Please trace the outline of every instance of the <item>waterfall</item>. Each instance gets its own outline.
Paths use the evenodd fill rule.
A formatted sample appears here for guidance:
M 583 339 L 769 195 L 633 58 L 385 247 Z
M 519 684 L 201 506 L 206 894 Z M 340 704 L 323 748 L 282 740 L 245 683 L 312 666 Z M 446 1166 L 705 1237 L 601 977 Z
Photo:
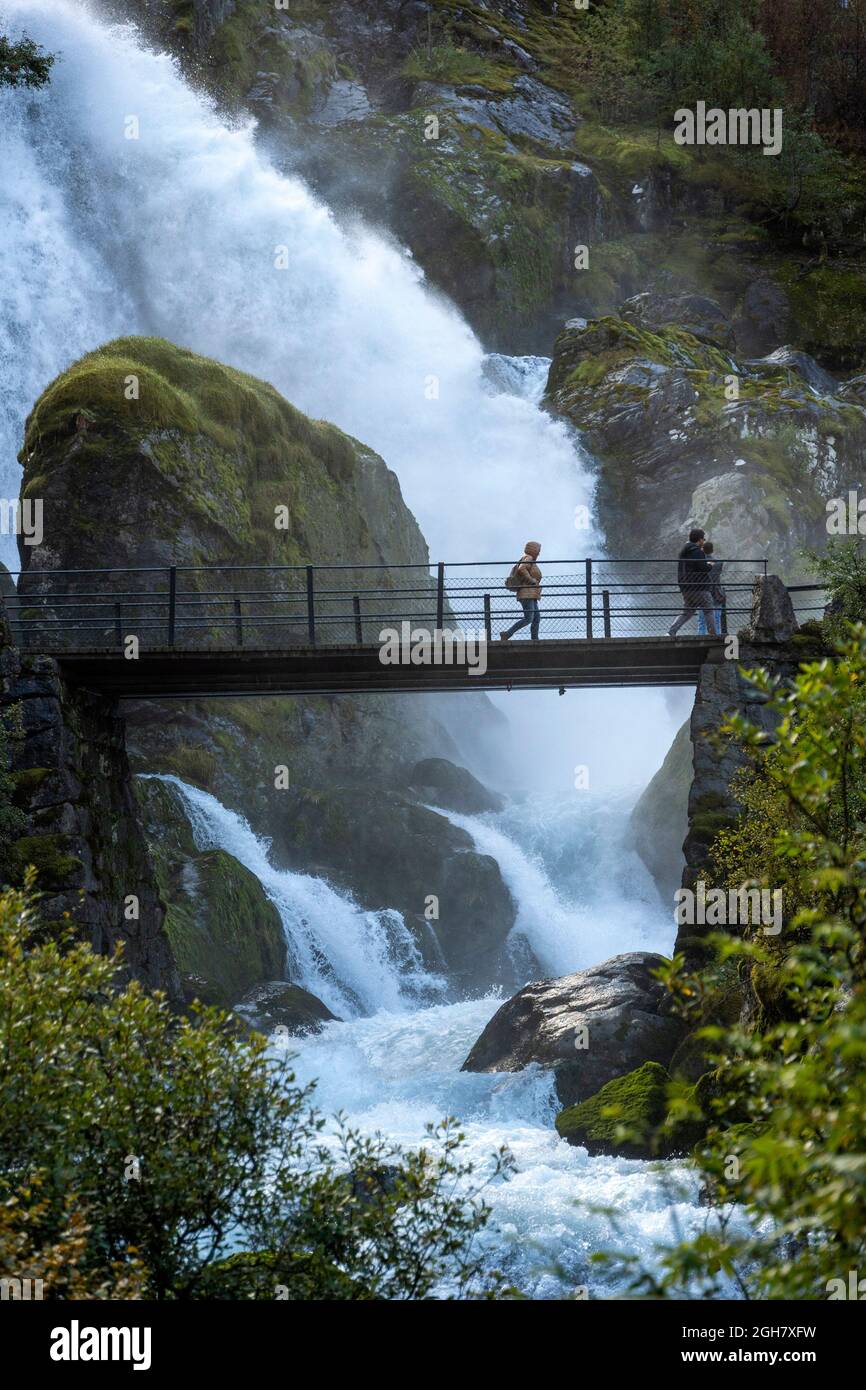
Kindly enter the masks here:
M 153 333 L 266 379 L 304 412 L 332 421 L 381 453 L 395 473 L 437 560 L 511 559 L 533 533 L 554 560 L 602 553 L 598 536 L 575 528 L 575 510 L 593 501 L 590 463 L 572 431 L 540 408 L 545 359 L 488 356 L 457 310 L 430 288 L 406 251 L 361 224 L 342 225 L 299 179 L 278 173 L 258 150 L 252 121 L 229 129 L 181 77 L 170 57 L 147 50 L 131 25 L 111 26 L 67 0 L 4 0 L 4 31 L 29 35 L 59 57 L 49 87 L 39 92 L 0 90 L 0 215 L 4 228 L 4 274 L 0 280 L 0 497 L 17 496 L 24 419 L 39 392 L 80 354 L 120 335 Z M 283 921 L 292 975 L 344 1020 L 297 1044 L 299 1076 L 319 1079 L 322 1108 L 345 1107 L 353 1124 L 411 1143 L 424 1141 L 424 1124 L 449 1112 L 465 1116 L 470 1156 L 479 1160 L 506 1139 L 519 1159 L 516 1179 L 492 1192 L 496 1222 L 488 1234 L 498 1261 L 535 1297 L 554 1296 L 587 1274 L 587 1252 L 604 1244 L 641 1249 L 669 1233 L 668 1202 L 646 1166 L 620 1159 L 590 1159 L 555 1136 L 550 1078 L 532 1070 L 511 1076 L 467 1076 L 458 1067 L 497 1004 L 494 999 L 447 1005 L 442 981 L 423 969 L 413 938 L 397 912 L 366 912 L 322 880 L 273 868 L 266 841 L 211 796 L 172 779 L 200 847 L 221 846 L 256 874 Z M 658 904 L 635 865 L 614 872 L 597 830 L 610 786 L 640 785 L 656 770 L 679 721 L 656 691 L 498 696 L 513 725 L 513 763 L 501 780 L 542 792 L 499 819 L 455 819 L 501 866 L 519 906 L 518 930 L 550 971 L 572 970 L 620 950 L 663 943 Z M 578 1203 L 617 1207 L 626 1219 L 619 1241 Z M 597 800 L 582 802 L 573 782 L 575 764 L 590 764 Z M 685 1229 L 703 1220 L 693 1188 L 673 1210 Z M 18 568 L 13 539 L 1 536 L 5 562 Z M 594 896 L 582 893 L 569 876 L 596 881 Z
M 225 807 L 212 795 L 169 775 L 151 778 L 169 783 L 180 797 L 198 849 L 222 848 L 258 878 L 265 892 L 278 911 L 286 940 L 289 978 L 318 996 L 339 1018 L 381 1010 L 403 1010 L 433 1001 L 443 993 L 446 982 L 434 974 L 426 972 L 414 941 L 400 914 L 391 910 L 372 912 L 362 910 L 348 895 L 339 893 L 323 879 L 274 867 L 269 859 L 270 841 L 256 835 L 243 817 Z
M 397 474 L 437 559 L 507 558 L 522 541 L 527 520 L 565 557 L 574 546 L 574 507 L 588 501 L 591 488 L 568 430 L 518 394 L 490 392 L 482 347 L 456 310 L 424 284 L 422 273 L 404 250 L 360 225 L 342 227 L 299 179 L 277 173 L 256 148 L 253 122 L 229 130 L 180 76 L 170 58 L 147 50 L 131 26 L 108 26 L 68 0 L 5 0 L 4 13 L 11 32 L 23 29 L 58 57 L 49 88 L 37 93 L 0 92 L 0 213 L 6 232 L 7 271 L 0 294 L 0 370 L 10 389 L 4 407 L 1 488 L 14 497 L 24 416 L 39 391 L 76 356 L 119 334 L 156 334 L 267 379 L 302 411 L 333 421 L 380 452 Z M 125 138 L 135 117 L 138 138 Z
M 380 452 L 396 474 L 437 560 L 515 559 L 530 530 L 552 560 L 603 552 L 594 532 L 575 529 L 575 509 L 592 504 L 593 482 L 587 459 L 570 428 L 539 408 L 546 360 L 486 354 L 456 309 L 428 285 L 407 252 L 360 224 L 341 226 L 301 180 L 278 173 L 257 148 L 253 121 L 230 129 L 182 79 L 170 57 L 148 50 L 131 25 L 110 26 L 68 0 L 5 0 L 6 29 L 26 33 L 59 56 L 48 88 L 34 93 L 0 89 L 0 203 L 6 272 L 0 283 L 0 377 L 7 387 L 0 408 L 0 496 L 16 497 L 21 473 L 16 460 L 26 415 L 39 392 L 77 356 L 120 334 L 156 334 L 264 378 L 313 417 L 331 420 Z M 662 760 L 675 727 L 657 692 L 592 692 L 581 695 L 580 716 L 550 693 L 499 701 L 515 722 L 513 779 L 535 785 L 542 773 L 563 789 L 570 787 L 574 767 L 592 758 L 599 779 L 646 781 Z M 0 557 L 17 569 L 15 538 L 5 536 Z M 628 712 L 640 701 L 642 727 Z
M 434 806 L 430 807 L 470 834 L 478 852 L 495 857 L 518 910 L 512 937 L 525 942 L 544 974 L 553 977 L 580 970 L 621 953 L 636 950 L 670 953 L 675 935 L 671 911 L 664 910 L 650 876 L 636 854 L 623 846 L 630 799 L 588 796 L 563 805 L 561 799 L 550 795 L 514 805 L 502 814 L 471 818 Z

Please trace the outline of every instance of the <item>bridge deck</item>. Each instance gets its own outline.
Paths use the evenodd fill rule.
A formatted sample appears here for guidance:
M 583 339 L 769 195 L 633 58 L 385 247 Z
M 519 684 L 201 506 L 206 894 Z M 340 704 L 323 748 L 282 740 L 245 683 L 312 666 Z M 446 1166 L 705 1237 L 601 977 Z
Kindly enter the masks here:
M 485 674 L 472 674 L 466 665 L 382 665 L 379 646 L 292 647 L 269 651 L 210 650 L 201 652 L 166 649 L 145 650 L 133 661 L 114 651 L 79 649 L 56 654 L 64 676 L 69 682 L 119 698 L 178 698 L 270 695 L 312 695 L 371 692 L 548 689 L 589 687 L 695 685 L 701 665 L 715 652 L 721 660 L 722 640 L 705 637 L 636 637 L 632 638 L 524 641 L 492 644 L 486 648 L 487 668 Z

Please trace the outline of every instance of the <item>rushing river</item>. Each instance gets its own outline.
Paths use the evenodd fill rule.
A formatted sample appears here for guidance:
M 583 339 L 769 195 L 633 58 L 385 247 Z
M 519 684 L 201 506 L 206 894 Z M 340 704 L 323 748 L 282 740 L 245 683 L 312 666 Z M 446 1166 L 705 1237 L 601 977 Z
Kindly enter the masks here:
M 295 980 L 320 995 L 341 1018 L 315 1037 L 287 1040 L 300 1081 L 317 1081 L 317 1104 L 328 1116 L 342 1111 L 354 1128 L 410 1147 L 426 1140 L 426 1126 L 450 1114 L 459 1117 L 477 1176 L 491 1167 L 493 1153 L 505 1143 L 514 1155 L 517 1170 L 509 1180 L 489 1186 L 484 1195 L 494 1211 L 485 1239 L 490 1262 L 529 1297 L 561 1297 L 584 1285 L 597 1297 L 622 1293 L 626 1278 L 615 1265 L 603 1270 L 588 1263 L 593 1250 L 624 1250 L 654 1264 L 656 1247 L 702 1226 L 706 1212 L 697 1204 L 697 1182 L 682 1166 L 590 1156 L 560 1141 L 552 1124 L 557 1108 L 549 1074 L 535 1068 L 513 1074 L 471 1074 L 460 1071 L 470 1048 L 501 1001 L 494 995 L 470 1001 L 444 1003 L 445 981 L 423 974 L 408 937 L 397 932 L 393 913 L 367 913 L 323 881 L 272 866 L 268 842 L 256 836 L 246 822 L 207 793 L 166 776 L 182 800 L 200 849 L 222 847 L 257 875 L 281 916 Z M 624 949 L 670 950 L 673 924 L 653 898 L 642 867 L 616 846 L 629 800 L 602 808 L 605 837 L 620 880 L 612 893 L 603 874 L 585 873 L 557 891 L 538 851 L 516 844 L 509 831 L 509 815 L 455 818 L 487 853 L 495 853 L 519 909 L 515 928 L 554 974 L 576 969 Z M 553 798 L 538 813 L 564 825 L 563 836 L 577 862 L 598 863 L 599 845 L 592 808 L 556 818 Z M 559 851 L 550 835 L 544 845 L 552 861 Z
M 279 174 L 258 151 L 254 124 L 229 128 L 181 78 L 169 57 L 147 50 L 130 26 L 109 26 L 67 0 L 5 0 L 5 29 L 27 34 L 59 55 L 49 88 L 37 93 L 0 92 L 0 212 L 4 233 L 0 304 L 0 495 L 16 496 L 24 418 L 40 390 L 77 356 L 118 335 L 157 334 L 267 379 L 303 411 L 333 421 L 378 450 L 395 471 L 437 559 L 502 559 L 518 555 L 529 528 L 552 559 L 601 554 L 602 540 L 575 525 L 575 511 L 593 500 L 591 464 L 570 431 L 541 408 L 545 360 L 488 356 L 455 308 L 429 289 L 409 254 L 360 225 L 342 226 L 300 180 Z M 422 1137 L 426 1123 L 452 1112 L 464 1122 L 471 1152 L 481 1165 L 505 1141 L 518 1159 L 516 1176 L 492 1190 L 491 1257 L 529 1294 L 549 1297 L 587 1281 L 588 1253 L 610 1245 L 641 1252 L 702 1220 L 693 1185 L 675 1200 L 649 1164 L 588 1157 L 557 1140 L 549 1078 L 534 1070 L 514 1076 L 468 1076 L 459 1067 L 498 1001 L 448 1002 L 443 980 L 425 971 L 399 913 L 364 912 L 321 880 L 273 868 L 267 847 L 240 818 L 201 791 L 179 786 L 200 845 L 221 845 L 255 873 L 281 913 L 293 977 L 322 998 L 343 1021 L 297 1045 L 299 1074 L 318 1081 L 320 1107 L 345 1110 L 354 1124 L 410 1145 Z M 520 911 L 515 929 L 550 975 L 574 970 L 628 949 L 669 950 L 674 929 L 641 865 L 621 842 L 629 800 L 660 764 L 682 711 L 657 692 L 607 691 L 499 697 L 512 729 L 511 764 L 501 770 L 501 786 L 522 788 L 532 798 L 495 817 L 457 820 L 498 863 Z M 575 765 L 590 768 L 592 792 L 574 790 Z M 3 537 L 3 559 L 18 565 L 11 538 Z M 594 1207 L 615 1208 L 619 1233 Z M 138 119 L 138 139 L 126 139 L 130 115 Z M 276 249 L 286 248 L 287 269 L 275 268 Z

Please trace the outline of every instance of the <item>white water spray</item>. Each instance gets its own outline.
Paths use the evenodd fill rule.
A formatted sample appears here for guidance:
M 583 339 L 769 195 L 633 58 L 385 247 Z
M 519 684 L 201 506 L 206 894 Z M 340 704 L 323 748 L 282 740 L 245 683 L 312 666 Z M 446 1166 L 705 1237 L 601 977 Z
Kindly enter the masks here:
M 174 787 L 182 802 L 198 849 L 221 848 L 234 857 L 256 876 L 280 915 L 288 950 L 290 979 L 317 995 L 339 1018 L 380 1009 L 400 1011 L 433 1001 L 444 992 L 445 982 L 425 969 L 412 937 L 397 911 L 368 912 L 320 878 L 275 868 L 269 860 L 270 842 L 255 835 L 244 818 L 223 806 L 215 797 L 172 776 L 154 778 Z
M 0 378 L 6 384 L 0 414 L 0 496 L 17 495 L 24 420 L 38 393 L 77 356 L 120 334 L 156 334 L 267 379 L 304 412 L 333 421 L 380 452 L 397 475 L 437 559 L 515 559 L 529 532 L 541 539 L 548 559 L 579 558 L 603 550 L 597 535 L 574 527 L 575 509 L 591 504 L 592 481 L 571 429 L 539 409 L 544 359 L 489 357 L 456 310 L 427 286 L 409 255 L 364 227 L 342 228 L 299 179 L 278 174 L 256 148 L 254 124 L 229 130 L 181 78 L 170 58 L 147 50 L 131 26 L 110 27 L 68 0 L 4 0 L 8 28 L 26 32 L 58 56 L 49 87 L 36 93 L 0 90 L 0 221 L 4 227 L 4 274 L 0 282 Z M 560 709 L 555 694 L 502 701 L 515 720 L 511 781 L 568 786 L 574 765 L 593 758 L 597 785 L 647 780 L 670 742 L 671 724 L 657 693 L 595 694 L 582 694 L 579 708 Z M 14 538 L 0 537 L 6 562 L 17 569 Z M 128 139 L 129 116 L 136 116 L 138 139 Z M 640 701 L 641 724 L 628 715 Z
M 341 228 L 299 180 L 277 174 L 257 150 L 252 125 L 229 131 L 179 76 L 170 59 L 147 51 L 130 27 L 110 28 L 67 0 L 5 0 L 6 31 L 22 30 L 60 57 L 43 92 L 0 91 L 0 217 L 5 232 L 0 282 L 0 496 L 16 496 L 24 419 L 39 392 L 76 357 L 117 335 L 156 334 L 265 378 L 303 411 L 332 420 L 379 451 L 396 473 L 437 559 L 508 559 L 534 533 L 551 559 L 601 553 L 597 536 L 573 529 L 575 509 L 591 502 L 592 482 L 570 431 L 538 408 L 542 360 L 489 358 L 458 313 L 428 287 L 410 256 L 362 227 Z M 201 847 L 220 845 L 256 873 L 284 920 L 294 977 L 341 1015 L 369 1014 L 302 1044 L 301 1071 L 320 1079 L 322 1106 L 345 1105 L 353 1121 L 381 1127 L 409 1143 L 423 1138 L 423 1119 L 466 1112 L 473 1157 L 508 1139 L 521 1171 L 496 1200 L 499 1251 L 514 1250 L 515 1272 L 538 1297 L 563 1288 L 550 1268 L 557 1255 L 571 1262 L 570 1277 L 579 1277 L 587 1250 L 606 1243 L 574 1202 L 583 1192 L 635 1213 L 642 1241 L 665 1228 L 664 1210 L 642 1165 L 588 1158 L 561 1143 L 550 1126 L 550 1080 L 534 1073 L 511 1078 L 469 1077 L 456 1070 L 494 1004 L 433 1006 L 442 984 L 423 970 L 410 936 L 396 913 L 366 913 L 320 880 L 273 869 L 265 842 L 208 794 L 177 784 Z M 503 780 L 570 788 L 574 764 L 590 762 L 597 791 L 612 782 L 645 782 L 669 742 L 671 723 L 654 693 L 503 697 L 514 723 L 519 770 Z M 533 946 L 556 969 L 572 969 L 625 947 L 624 938 L 595 930 L 600 898 L 582 916 L 556 900 L 540 844 L 508 848 L 499 838 L 494 850 L 511 882 Z M 533 808 L 547 844 L 569 817 L 560 805 Z M 504 828 L 466 822 L 480 847 Z M 125 139 L 130 115 L 138 117 L 139 139 Z M 3 558 L 17 568 L 15 547 L 7 536 Z
M 364 228 L 342 229 L 299 179 L 278 174 L 256 149 L 253 124 L 229 131 L 180 77 L 169 58 L 146 50 L 131 27 L 109 27 L 65 0 L 5 0 L 7 19 L 59 56 L 48 89 L 32 95 L 10 90 L 0 94 L 0 210 L 7 237 L 0 334 L 0 362 L 11 387 L 4 415 L 3 487 L 11 489 L 24 414 L 39 391 L 78 354 L 122 333 L 154 333 L 263 377 L 309 415 L 330 419 L 378 450 L 395 470 L 436 556 L 448 559 L 507 559 L 527 526 L 545 536 L 548 554 L 572 552 L 574 506 L 588 501 L 589 491 L 567 429 L 518 396 L 485 390 L 483 349 L 457 312 L 423 284 L 423 275 L 405 252 Z M 137 117 L 138 137 L 126 138 L 129 116 Z
M 622 847 L 627 806 L 577 793 L 568 807 L 558 798 L 537 798 L 511 807 L 502 816 L 467 817 L 436 807 L 430 807 L 469 833 L 478 852 L 494 857 L 518 909 L 512 936 L 524 940 L 546 976 L 553 977 L 580 970 L 623 952 L 641 950 L 669 954 L 675 934 L 672 911 L 665 911 L 649 874 L 635 853 Z M 562 853 L 568 857 L 567 867 L 558 862 Z

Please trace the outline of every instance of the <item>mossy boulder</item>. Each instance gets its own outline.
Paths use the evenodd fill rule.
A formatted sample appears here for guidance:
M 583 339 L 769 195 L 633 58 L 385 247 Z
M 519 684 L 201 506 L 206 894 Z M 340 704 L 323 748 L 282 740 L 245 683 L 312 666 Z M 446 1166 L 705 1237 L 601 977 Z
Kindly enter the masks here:
M 712 1074 L 705 1074 L 691 1087 L 679 1090 L 679 1103 L 673 1101 L 677 1091 L 666 1068 L 650 1060 L 627 1074 L 614 1078 L 591 1097 L 559 1112 L 556 1119 L 557 1132 L 570 1144 L 585 1147 L 590 1155 L 610 1155 L 643 1159 L 681 1156 L 690 1152 L 706 1132 L 712 1098 L 718 1092 Z
M 634 1071 L 610 1081 L 590 1098 L 559 1112 L 556 1119 L 557 1131 L 568 1143 L 585 1147 L 591 1155 L 616 1154 L 624 1157 L 645 1158 L 653 1155 L 652 1139 L 665 1117 L 668 1074 L 664 1067 L 655 1062 L 647 1062 Z M 619 1137 L 620 1130 L 627 1132 L 628 1137 Z
M 51 546 L 24 547 L 24 570 L 77 567 L 86 561 L 104 566 L 239 563 L 255 554 L 258 564 L 291 564 L 328 549 L 336 560 L 334 540 L 342 540 L 342 556 L 348 557 L 356 538 L 349 523 L 354 502 L 355 530 L 362 529 L 358 494 L 370 453 L 333 426 L 306 418 L 265 382 L 157 338 L 118 338 L 80 359 L 45 389 L 28 417 L 22 453 L 24 496 L 38 487 Z M 287 527 L 276 527 L 276 507 L 286 507 Z M 387 470 L 379 462 L 385 492 L 389 491 Z M 184 583 L 195 587 L 197 577 L 190 573 Z
M 403 500 L 397 479 L 378 456 L 331 425 L 306 418 L 267 383 L 156 338 L 125 338 L 87 355 L 47 387 L 31 412 L 23 453 L 25 490 L 37 486 L 45 508 L 45 544 L 26 548 L 24 586 L 37 593 L 46 571 L 85 569 L 93 565 L 127 567 L 317 563 L 372 565 L 385 588 L 397 578 L 382 566 L 382 558 L 426 572 L 429 552 L 416 522 Z M 243 814 L 262 834 L 281 815 L 284 792 L 275 786 L 275 769 L 286 765 L 299 785 L 393 783 L 424 755 L 457 755 L 442 720 L 451 717 L 422 696 L 367 696 L 361 697 L 132 703 L 125 708 L 128 746 L 135 771 L 170 773 L 207 790 Z M 182 579 L 184 589 L 215 582 L 189 571 Z M 480 728 L 488 701 L 476 695 L 473 717 Z M 288 529 L 275 528 L 275 508 L 287 508 Z M 166 575 L 159 573 L 141 582 L 165 589 Z M 255 587 L 286 583 L 257 574 Z
M 658 324 L 655 313 L 664 310 L 693 318 L 700 307 L 709 316 L 706 300 L 658 295 L 633 298 L 620 315 L 570 322 L 557 340 L 548 383 L 548 402 L 583 432 L 598 461 L 597 510 L 612 553 L 675 557 L 690 527 L 700 525 L 713 538 L 718 558 L 759 561 L 767 554 L 775 571 L 792 580 L 804 573 L 803 549 L 826 542 L 826 501 L 857 485 L 866 438 L 866 408 L 857 391 L 839 383 L 804 353 L 782 348 L 761 359 L 741 359 L 711 333 L 712 321 L 693 333 L 680 322 Z

